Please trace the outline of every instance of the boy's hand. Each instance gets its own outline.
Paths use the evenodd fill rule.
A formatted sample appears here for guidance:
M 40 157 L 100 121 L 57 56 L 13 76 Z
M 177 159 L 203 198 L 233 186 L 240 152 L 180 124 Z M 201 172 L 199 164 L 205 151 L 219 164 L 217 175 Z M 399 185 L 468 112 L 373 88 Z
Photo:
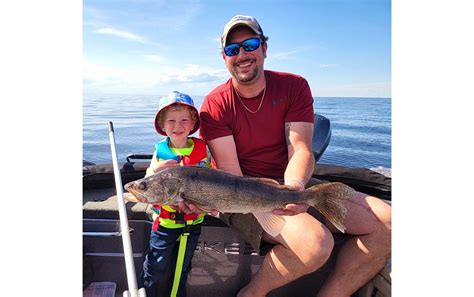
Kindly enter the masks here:
M 155 173 L 156 173 L 164 169 L 171 167 L 179 166 L 179 163 L 172 159 L 168 160 L 165 160 L 159 161 L 153 164 L 152 167 Z
M 197 205 L 193 204 L 195 203 L 187 202 L 183 200 L 178 202 L 178 206 L 180 211 L 188 214 L 191 213 L 195 213 L 199 214 L 205 212 L 207 212 L 214 216 L 216 216 L 218 215 L 218 211 L 214 209 L 210 210 L 206 210 L 200 209 Z
M 188 214 L 195 213 L 199 213 L 203 212 L 199 210 L 197 211 L 195 210 L 199 209 L 193 204 L 191 204 L 195 207 L 190 207 L 190 204 L 192 203 L 189 203 L 184 200 L 178 202 L 178 207 L 179 211 Z

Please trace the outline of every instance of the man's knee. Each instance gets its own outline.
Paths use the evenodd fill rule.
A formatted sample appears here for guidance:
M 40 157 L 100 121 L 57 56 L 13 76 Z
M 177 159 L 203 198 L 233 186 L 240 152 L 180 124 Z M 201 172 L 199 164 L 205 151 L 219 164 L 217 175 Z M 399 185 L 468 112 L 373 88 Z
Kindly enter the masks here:
M 380 227 L 381 231 L 384 235 L 390 235 L 391 233 L 391 228 L 392 216 L 391 207 L 388 203 L 383 201 L 384 200 L 380 200 L 381 206 L 377 207 L 376 211 L 376 215 L 380 223 Z
M 391 237 L 391 219 L 392 221 L 391 207 L 390 203 L 381 199 L 359 192 L 357 192 L 351 199 L 350 203 L 348 205 L 348 218 L 346 218 L 346 223 L 349 224 L 349 234 L 359 235 L 364 234 L 374 234 L 378 237 L 383 237 L 386 239 Z
M 391 226 L 392 212 L 390 201 L 383 200 L 376 197 L 375 204 L 373 200 L 371 202 L 373 211 L 381 223 L 389 230 L 391 230 Z
M 375 228 L 373 233 L 377 240 L 378 245 L 378 249 L 380 253 L 386 256 L 390 255 L 391 251 L 391 222 L 392 218 L 391 211 L 391 206 L 385 202 L 381 201 L 383 205 L 376 208 L 374 212 L 378 220 L 378 223 Z
M 325 227 L 305 231 L 305 239 L 301 243 L 301 248 L 302 250 L 299 256 L 303 263 L 307 271 L 307 273 L 311 273 L 319 268 L 327 261 L 330 256 L 334 246 L 334 240 L 331 232 Z

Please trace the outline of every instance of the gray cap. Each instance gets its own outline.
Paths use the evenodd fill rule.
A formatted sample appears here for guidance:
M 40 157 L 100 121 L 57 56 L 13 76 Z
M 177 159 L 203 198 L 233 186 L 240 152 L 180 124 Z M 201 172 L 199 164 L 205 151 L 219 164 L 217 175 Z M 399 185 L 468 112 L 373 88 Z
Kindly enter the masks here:
M 232 17 L 230 21 L 226 22 L 228 23 L 224 26 L 223 32 L 221 36 L 221 45 L 223 49 L 225 47 L 228 33 L 234 28 L 238 26 L 242 26 L 243 25 L 248 27 L 254 31 L 257 34 L 261 36 L 263 35 L 263 31 L 256 19 L 251 16 L 237 15 L 233 17 Z

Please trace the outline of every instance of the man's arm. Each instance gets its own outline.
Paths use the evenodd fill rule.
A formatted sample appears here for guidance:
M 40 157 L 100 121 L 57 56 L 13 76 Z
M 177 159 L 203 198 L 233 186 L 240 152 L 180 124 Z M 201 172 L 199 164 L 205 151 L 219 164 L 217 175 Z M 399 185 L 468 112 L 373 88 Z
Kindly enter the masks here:
M 238 176 L 243 176 L 238 159 L 237 154 L 235 141 L 232 135 L 220 137 L 207 142 L 209 148 L 211 152 L 212 157 L 215 161 L 217 165 L 217 168 Z
M 312 149 L 313 124 L 305 122 L 289 122 L 285 124 L 285 133 L 288 149 L 288 164 L 286 168 L 284 176 L 285 184 L 291 188 L 300 191 L 304 190 L 304 186 L 313 174 L 315 161 Z M 304 204 L 288 204 L 285 209 L 277 209 L 273 211 L 274 214 L 283 215 L 293 215 L 307 211 L 308 205 Z
M 311 177 L 314 171 L 314 165 L 315 161 L 313 152 L 312 151 L 312 146 L 313 124 L 304 122 L 291 122 L 289 123 L 285 123 L 285 133 L 288 149 L 288 164 L 284 174 L 285 184 L 293 186 L 300 190 L 304 190 L 304 185 Z

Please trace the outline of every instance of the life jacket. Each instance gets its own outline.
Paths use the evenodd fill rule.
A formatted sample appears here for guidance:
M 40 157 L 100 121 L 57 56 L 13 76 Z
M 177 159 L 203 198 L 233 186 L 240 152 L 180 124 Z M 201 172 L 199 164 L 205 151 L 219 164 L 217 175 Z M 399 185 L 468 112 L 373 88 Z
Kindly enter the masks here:
M 172 159 L 178 162 L 178 163 L 182 161 L 184 166 L 194 165 L 198 165 L 200 161 L 201 161 L 207 157 L 206 143 L 202 140 L 194 137 L 190 137 L 194 143 L 194 147 L 190 155 L 177 155 L 170 149 L 169 144 L 169 137 L 159 143 L 155 144 L 155 150 L 157 155 L 156 158 L 164 160 L 168 160 Z
M 182 162 L 183 167 L 192 165 L 205 166 L 205 162 L 203 160 L 207 158 L 207 154 L 206 143 L 202 140 L 194 137 L 190 137 L 194 143 L 193 149 L 190 155 L 177 155 L 170 149 L 169 144 L 170 139 L 168 137 L 155 145 L 156 159 L 167 160 L 173 159 L 178 162 Z M 195 225 L 203 222 L 205 213 L 199 214 L 187 214 L 180 220 L 175 219 L 176 214 L 179 218 L 182 215 L 177 213 L 173 208 L 167 205 L 161 205 L 155 204 L 153 208 L 154 213 L 153 217 L 154 221 L 152 228 L 152 230 L 156 231 L 160 225 L 169 228 L 181 228 L 190 224 Z

